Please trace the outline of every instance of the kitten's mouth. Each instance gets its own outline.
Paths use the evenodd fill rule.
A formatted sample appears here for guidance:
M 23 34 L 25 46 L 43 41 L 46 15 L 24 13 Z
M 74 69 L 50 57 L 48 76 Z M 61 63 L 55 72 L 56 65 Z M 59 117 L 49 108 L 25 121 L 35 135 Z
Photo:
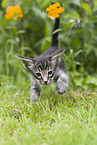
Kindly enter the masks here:
M 48 85 L 49 83 L 50 82 L 44 83 L 46 82 L 42 82 L 43 85 Z
M 53 80 L 52 78 L 51 80 L 45 81 L 40 81 L 40 84 L 43 85 L 49 85 Z
M 49 81 L 45 81 L 47 82 L 41 82 L 42 85 L 47 85 L 51 82 Z

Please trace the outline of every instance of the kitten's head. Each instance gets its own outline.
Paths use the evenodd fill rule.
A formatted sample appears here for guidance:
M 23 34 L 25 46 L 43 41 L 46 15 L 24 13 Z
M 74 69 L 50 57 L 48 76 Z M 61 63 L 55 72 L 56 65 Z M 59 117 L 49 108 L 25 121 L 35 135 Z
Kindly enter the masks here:
M 35 78 L 40 84 L 45 85 L 49 84 L 52 80 L 53 80 L 56 69 L 59 64 L 61 60 L 60 56 L 64 51 L 64 49 L 59 49 L 51 55 L 47 56 L 46 57 L 42 55 L 35 58 L 24 57 L 22 56 L 18 56 L 22 61 L 24 68 L 33 75 L 34 75 Z

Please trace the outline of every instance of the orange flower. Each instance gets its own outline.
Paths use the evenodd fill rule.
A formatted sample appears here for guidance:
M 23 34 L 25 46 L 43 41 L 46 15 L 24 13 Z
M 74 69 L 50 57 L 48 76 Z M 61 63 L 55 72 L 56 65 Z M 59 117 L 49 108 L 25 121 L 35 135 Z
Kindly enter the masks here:
M 20 6 L 9 6 L 6 11 L 6 12 L 5 16 L 7 20 L 12 19 L 12 17 L 15 21 L 19 18 L 22 18 L 23 16 L 23 14 Z
M 19 14 L 20 13 L 22 13 L 21 9 L 22 8 L 18 6 L 14 6 L 13 9 L 13 11 Z
M 64 12 L 64 10 L 61 6 L 59 9 L 58 7 L 58 13 Z
M 50 11 L 53 9 L 53 5 L 51 5 L 45 10 Z
M 60 5 L 59 1 L 58 3 L 57 1 L 56 6 L 59 7 Z
M 57 7 L 56 8 L 60 6 L 60 3 L 58 2 L 55 4 L 53 4 L 53 7 Z
M 6 19 L 9 19 L 7 20 L 11 19 L 13 19 L 11 18 L 15 15 L 13 14 L 15 13 L 11 12 L 5 15 Z
M 22 12 L 21 14 L 18 15 L 18 17 L 22 18 L 23 16 Z
M 48 15 L 49 19 L 52 15 L 53 18 L 58 18 L 60 13 L 62 13 L 64 10 L 62 7 L 58 8 L 60 5 L 58 1 L 57 3 L 49 6 L 46 10 L 49 11 Z
M 6 11 L 6 13 L 8 13 L 12 11 L 13 7 L 14 6 L 9 6 Z

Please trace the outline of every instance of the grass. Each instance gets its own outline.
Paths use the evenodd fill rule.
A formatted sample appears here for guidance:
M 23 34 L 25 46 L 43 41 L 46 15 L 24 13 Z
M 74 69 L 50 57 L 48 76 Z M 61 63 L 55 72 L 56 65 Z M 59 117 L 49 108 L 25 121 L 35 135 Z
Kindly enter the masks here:
M 9 78 L 5 76 L 3 76 L 1 80 L 0 93 L 0 145 L 28 145 L 26 144 L 33 145 L 88 145 L 93 145 L 97 144 L 97 90 L 93 91 L 90 90 L 86 91 L 81 90 L 76 88 L 74 89 L 69 88 L 67 92 L 67 94 L 61 95 L 56 94 L 54 89 L 54 85 L 49 86 L 51 87 L 46 87 L 42 89 L 42 93 L 38 103 L 34 103 L 34 104 L 29 103 L 29 80 L 25 79 L 21 76 L 16 83 L 13 79 L 14 78 Z

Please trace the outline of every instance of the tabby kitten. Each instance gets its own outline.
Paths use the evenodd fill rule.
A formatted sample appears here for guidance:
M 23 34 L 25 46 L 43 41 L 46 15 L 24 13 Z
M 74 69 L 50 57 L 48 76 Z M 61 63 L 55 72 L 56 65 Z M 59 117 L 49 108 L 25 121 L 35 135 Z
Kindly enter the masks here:
M 58 93 L 61 94 L 65 93 L 68 87 L 68 76 L 65 71 L 64 62 L 62 58 L 61 59 L 61 55 L 64 51 L 64 49 L 58 49 L 58 32 L 55 33 L 53 32 L 59 28 L 59 24 L 60 20 L 59 18 L 56 18 L 55 21 L 53 28 L 52 38 L 51 40 L 51 44 L 50 46 L 42 55 L 32 58 L 21 56 L 18 55 L 18 56 L 22 61 L 24 67 L 27 71 L 31 73 L 31 102 L 33 102 L 37 101 L 38 97 L 40 96 L 41 86 L 42 85 L 46 85 L 54 81 L 56 82 L 56 88 Z

